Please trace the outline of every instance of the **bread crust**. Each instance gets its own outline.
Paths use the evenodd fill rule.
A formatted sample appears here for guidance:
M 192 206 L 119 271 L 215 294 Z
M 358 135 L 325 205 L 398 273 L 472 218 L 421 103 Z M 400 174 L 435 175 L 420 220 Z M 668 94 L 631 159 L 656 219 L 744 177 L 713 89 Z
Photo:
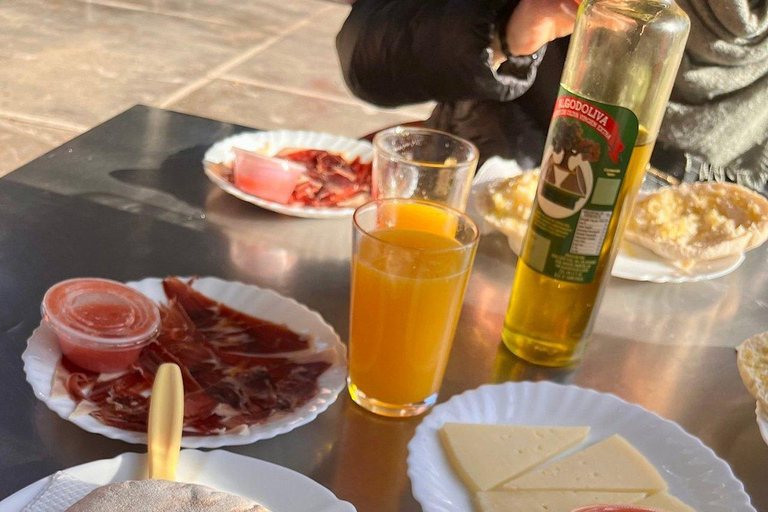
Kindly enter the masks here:
M 109 484 L 95 489 L 81 500 L 70 507 L 66 512 L 241 512 L 269 512 L 266 508 L 250 500 L 229 493 L 221 492 L 206 486 L 152 479 L 154 480 L 135 480 Z
M 737 347 L 737 365 L 742 379 L 745 385 L 750 392 L 760 404 L 763 411 L 768 411 L 768 331 L 756 335 L 746 340 Z

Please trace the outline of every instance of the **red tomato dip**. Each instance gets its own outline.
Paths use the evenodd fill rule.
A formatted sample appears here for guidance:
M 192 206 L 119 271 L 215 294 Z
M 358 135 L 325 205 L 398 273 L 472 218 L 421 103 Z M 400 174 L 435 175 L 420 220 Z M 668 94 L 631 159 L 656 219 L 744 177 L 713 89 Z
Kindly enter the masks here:
M 134 363 L 142 350 L 157 334 L 160 324 L 159 309 L 152 301 L 139 292 L 121 283 L 105 279 L 79 278 L 60 282 L 49 289 L 44 298 L 41 310 L 45 322 L 57 335 L 63 355 L 72 362 L 87 370 L 104 373 L 116 372 L 126 369 Z

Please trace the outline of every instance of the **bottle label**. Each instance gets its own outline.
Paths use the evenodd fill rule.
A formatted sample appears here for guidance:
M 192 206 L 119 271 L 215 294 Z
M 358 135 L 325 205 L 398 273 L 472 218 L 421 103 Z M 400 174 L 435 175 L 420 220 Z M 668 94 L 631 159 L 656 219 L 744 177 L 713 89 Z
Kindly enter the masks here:
M 541 165 L 540 181 L 533 207 L 531 223 L 524 246 L 522 257 L 528 266 L 540 273 L 559 280 L 577 283 L 588 283 L 594 280 L 596 268 L 611 223 L 617 221 L 613 215 L 638 132 L 638 120 L 634 112 L 626 108 L 594 101 L 578 96 L 561 86 L 556 103 Z

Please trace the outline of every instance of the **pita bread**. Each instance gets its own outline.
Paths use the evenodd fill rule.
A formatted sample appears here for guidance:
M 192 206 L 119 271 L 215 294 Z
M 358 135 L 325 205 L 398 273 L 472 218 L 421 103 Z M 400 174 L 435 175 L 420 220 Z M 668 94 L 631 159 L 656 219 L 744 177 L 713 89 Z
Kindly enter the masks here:
M 743 342 L 737 349 L 738 356 L 737 359 L 738 368 L 744 384 L 760 404 L 763 411 L 768 411 L 768 331 L 752 337 Z
M 681 263 L 683 267 L 696 263 L 740 254 L 761 245 L 768 237 L 768 199 L 739 185 L 722 183 L 696 183 L 661 189 L 642 197 L 636 202 L 624 235 L 624 239 L 647 248 L 663 258 Z
M 205 486 L 151 479 L 121 482 L 107 485 L 94 490 L 70 508 L 66 512 L 269 512 L 266 508 L 250 500 L 229 493 L 221 492 Z

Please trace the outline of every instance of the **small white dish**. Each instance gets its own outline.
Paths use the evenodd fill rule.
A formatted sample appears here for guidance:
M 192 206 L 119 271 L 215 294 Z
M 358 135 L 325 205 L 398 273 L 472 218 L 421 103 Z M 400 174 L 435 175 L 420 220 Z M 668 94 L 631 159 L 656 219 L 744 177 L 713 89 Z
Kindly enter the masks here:
M 346 385 L 346 348 L 335 331 L 318 313 L 295 301 L 270 290 L 238 282 L 226 281 L 212 277 L 204 277 L 195 281 L 193 287 L 202 293 L 239 311 L 286 326 L 296 332 L 308 334 L 312 341 L 311 353 L 302 353 L 302 357 L 322 353 L 333 365 L 318 378 L 318 393 L 303 406 L 290 413 L 270 417 L 265 423 L 252 426 L 239 433 L 204 436 L 183 436 L 181 446 L 188 448 L 212 448 L 248 444 L 288 432 L 313 420 L 333 403 Z M 47 326 L 41 325 L 28 340 L 26 349 L 22 355 L 26 377 L 36 396 L 61 417 L 90 432 L 136 444 L 146 444 L 146 433 L 133 432 L 106 425 L 89 415 L 70 416 L 77 404 L 66 394 L 52 395 L 53 374 L 62 355 L 55 335 Z M 140 281 L 125 283 L 156 302 L 166 302 L 161 278 L 147 278 Z
M 622 435 L 647 457 L 667 481 L 670 493 L 687 503 L 699 512 L 755 512 L 741 482 L 736 478 L 728 465 L 698 439 L 686 432 L 677 424 L 612 395 L 570 385 L 562 385 L 549 382 L 522 382 L 482 386 L 452 398 L 446 403 L 436 406 L 417 428 L 414 436 L 408 446 L 408 474 L 411 480 L 413 495 L 426 512 L 469 512 L 474 509 L 471 494 L 455 474 L 443 450 L 438 431 L 447 422 L 560 426 L 588 426 L 592 429 L 586 443 L 590 444 L 616 434 Z
M 371 162 L 373 157 L 373 149 L 370 142 L 319 132 L 278 130 L 276 131 L 248 132 L 240 133 L 217 142 L 206 151 L 203 161 L 204 172 L 213 183 L 226 192 L 240 199 L 265 209 L 289 216 L 314 219 L 348 218 L 354 213 L 355 207 L 313 207 L 298 205 L 288 205 L 262 199 L 240 190 L 227 178 L 221 166 L 230 163 L 235 157 L 233 147 L 261 153 L 272 157 L 284 148 L 296 148 L 319 149 L 339 153 L 349 160 L 359 157 L 364 162 Z
M 206 452 L 194 450 L 183 450 L 180 455 L 177 481 L 206 485 L 221 491 L 232 493 L 255 501 L 275 512 L 305 512 L 309 510 L 320 512 L 356 512 L 350 503 L 340 500 L 329 490 L 309 478 L 294 471 L 275 464 L 221 450 Z M 87 483 L 102 485 L 145 477 L 146 454 L 125 453 L 112 459 L 99 460 L 64 470 L 70 475 Z M 4 512 L 21 512 L 45 487 L 50 480 L 50 476 L 29 485 L 0 502 L 0 509 Z

